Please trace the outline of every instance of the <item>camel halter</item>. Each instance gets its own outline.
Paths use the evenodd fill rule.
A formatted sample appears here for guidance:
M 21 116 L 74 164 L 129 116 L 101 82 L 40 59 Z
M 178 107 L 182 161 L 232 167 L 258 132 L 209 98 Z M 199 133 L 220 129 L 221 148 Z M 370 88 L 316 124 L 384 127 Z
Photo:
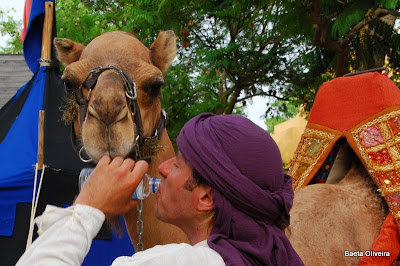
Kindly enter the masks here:
M 166 125 L 167 116 L 165 110 L 161 110 L 161 115 L 154 132 L 151 137 L 144 137 L 144 133 L 140 110 L 137 99 L 136 83 L 123 71 L 115 65 L 110 65 L 106 67 L 97 66 L 92 69 L 87 75 L 79 87 L 74 93 L 76 98 L 76 101 L 79 106 L 79 118 L 81 128 L 85 120 L 87 109 L 93 87 L 94 88 L 101 73 L 107 70 L 114 70 L 115 73 L 120 75 L 124 83 L 125 93 L 126 97 L 128 98 L 131 111 L 132 118 L 136 125 L 138 132 L 135 147 L 127 157 L 132 157 L 135 161 L 140 160 L 144 160 L 151 164 L 151 156 L 143 157 L 140 152 L 140 148 L 145 141 L 149 141 L 160 140 L 164 129 Z M 72 143 L 75 151 L 83 162 L 87 163 L 91 163 L 93 162 L 91 158 L 87 159 L 83 158 L 84 147 L 77 139 L 73 123 L 72 125 L 71 133 Z M 88 88 L 88 93 L 87 97 L 83 97 L 83 87 Z
M 151 137 L 143 137 L 143 127 L 137 97 L 136 84 L 128 75 L 115 65 L 110 65 L 106 67 L 98 66 L 93 68 L 87 75 L 77 90 L 74 92 L 77 104 L 79 105 L 79 112 L 80 126 L 82 126 L 86 116 L 87 109 L 87 105 L 89 101 L 92 90 L 96 84 L 100 74 L 107 70 L 114 70 L 122 79 L 124 83 L 125 93 L 126 96 L 129 100 L 132 118 L 136 125 L 138 130 L 135 147 L 131 153 L 127 157 L 132 157 L 135 161 L 140 160 L 144 160 L 151 164 L 151 156 L 144 157 L 140 152 L 141 145 L 147 141 L 153 141 L 161 139 L 164 128 L 166 127 L 167 115 L 164 109 L 161 110 L 161 115 L 154 132 Z M 93 164 L 93 160 L 91 158 L 87 159 L 83 158 L 84 146 L 77 139 L 76 133 L 74 129 L 74 125 L 72 123 L 71 130 L 71 141 L 75 151 L 83 162 Z M 139 206 L 137 206 L 138 215 L 137 228 L 138 237 L 137 250 L 143 250 L 144 248 L 142 240 L 144 224 L 142 219 L 143 203 L 142 199 Z M 88 89 L 88 94 L 86 98 L 84 98 L 82 90 L 84 86 Z

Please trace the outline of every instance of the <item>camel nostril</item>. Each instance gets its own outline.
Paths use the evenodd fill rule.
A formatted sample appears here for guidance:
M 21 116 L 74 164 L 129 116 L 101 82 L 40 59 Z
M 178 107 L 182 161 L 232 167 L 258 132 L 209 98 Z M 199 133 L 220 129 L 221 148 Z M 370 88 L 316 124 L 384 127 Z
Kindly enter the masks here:
M 114 123 L 118 122 L 126 118 L 128 113 L 128 108 L 125 106 L 123 106 L 122 109 L 117 115 L 115 119 L 115 122 Z
M 107 104 L 100 104 L 95 101 L 92 101 L 94 102 L 90 104 L 88 108 L 88 116 L 91 116 L 95 118 L 106 126 L 109 126 L 115 123 L 119 122 L 123 120 L 127 117 L 128 111 L 128 109 L 126 105 L 118 105 L 107 108 Z
M 102 121 L 98 113 L 97 113 L 95 108 L 91 105 L 89 105 L 88 110 L 88 115 L 89 115 L 96 118 L 97 120 Z

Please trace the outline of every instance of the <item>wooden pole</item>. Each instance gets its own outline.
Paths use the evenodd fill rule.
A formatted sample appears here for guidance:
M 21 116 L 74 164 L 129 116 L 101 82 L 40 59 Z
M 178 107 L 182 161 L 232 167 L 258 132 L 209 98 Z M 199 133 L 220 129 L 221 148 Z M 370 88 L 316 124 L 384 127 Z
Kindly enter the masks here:
M 41 55 L 40 66 L 50 66 L 51 54 L 52 31 L 53 21 L 53 7 L 54 3 L 50 1 L 46 1 L 45 4 L 45 13 L 43 29 L 42 38 L 42 46 Z
M 44 110 L 40 110 L 39 113 L 39 120 L 38 139 L 38 151 L 37 155 L 38 169 L 43 169 L 44 148 L 44 124 L 45 112 Z

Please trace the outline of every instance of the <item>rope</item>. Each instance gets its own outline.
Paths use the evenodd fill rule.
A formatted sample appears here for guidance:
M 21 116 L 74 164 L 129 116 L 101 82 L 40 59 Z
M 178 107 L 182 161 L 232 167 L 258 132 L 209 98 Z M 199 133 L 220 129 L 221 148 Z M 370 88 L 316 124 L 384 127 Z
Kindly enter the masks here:
M 46 166 L 44 164 L 43 167 L 42 172 L 40 177 L 39 186 L 37 191 L 37 195 L 35 195 L 36 193 L 37 179 L 38 169 L 39 171 L 38 163 L 36 163 L 35 167 L 35 171 L 34 184 L 32 201 L 31 212 L 30 223 L 27 241 L 26 246 L 26 250 L 29 248 L 32 243 L 33 234 L 34 222 L 37 207 L 40 193 L 41 189 L 42 181 L 43 179 Z

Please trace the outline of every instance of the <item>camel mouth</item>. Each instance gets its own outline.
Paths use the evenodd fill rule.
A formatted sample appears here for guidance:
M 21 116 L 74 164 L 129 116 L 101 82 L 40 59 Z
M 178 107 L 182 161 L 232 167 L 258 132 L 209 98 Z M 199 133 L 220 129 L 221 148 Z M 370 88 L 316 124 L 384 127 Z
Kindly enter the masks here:
M 126 115 L 123 117 L 128 117 L 111 124 L 108 126 L 96 117 L 88 113 L 87 117 L 81 128 L 82 135 L 81 144 L 83 147 L 82 154 L 79 155 L 82 161 L 90 160 L 96 163 L 104 156 L 107 155 L 112 159 L 116 157 L 130 158 L 136 161 L 142 159 L 150 162 L 150 158 L 156 156 L 157 153 L 165 149 L 164 147 L 159 145 L 160 133 L 164 127 L 166 115 L 163 115 L 163 119 L 161 119 L 154 134 L 150 137 L 144 137 L 140 140 L 136 124 Z
M 114 148 L 110 147 L 112 148 L 99 149 L 99 147 L 92 147 L 85 145 L 83 147 L 87 157 L 89 157 L 92 161 L 96 163 L 104 156 L 108 156 L 112 159 L 113 159 L 117 157 L 121 157 L 125 159 L 128 158 L 135 159 L 135 154 L 134 149 L 135 151 L 136 142 L 131 145 L 133 147 L 130 149 L 118 150 Z
M 123 153 L 112 148 L 109 148 L 105 150 L 101 151 L 96 147 L 92 148 L 85 145 L 83 145 L 79 154 L 82 159 L 86 161 L 90 161 L 97 164 L 100 159 L 104 156 L 108 156 L 112 159 L 119 157 L 126 159 L 130 158 L 136 161 L 139 160 L 144 160 L 150 163 L 151 161 L 151 157 L 154 157 L 158 152 L 162 151 L 166 148 L 158 144 L 158 141 L 154 140 L 146 140 L 139 148 L 139 157 L 136 151 L 135 147 L 137 147 L 137 141 L 134 142 L 131 150 L 127 152 Z

